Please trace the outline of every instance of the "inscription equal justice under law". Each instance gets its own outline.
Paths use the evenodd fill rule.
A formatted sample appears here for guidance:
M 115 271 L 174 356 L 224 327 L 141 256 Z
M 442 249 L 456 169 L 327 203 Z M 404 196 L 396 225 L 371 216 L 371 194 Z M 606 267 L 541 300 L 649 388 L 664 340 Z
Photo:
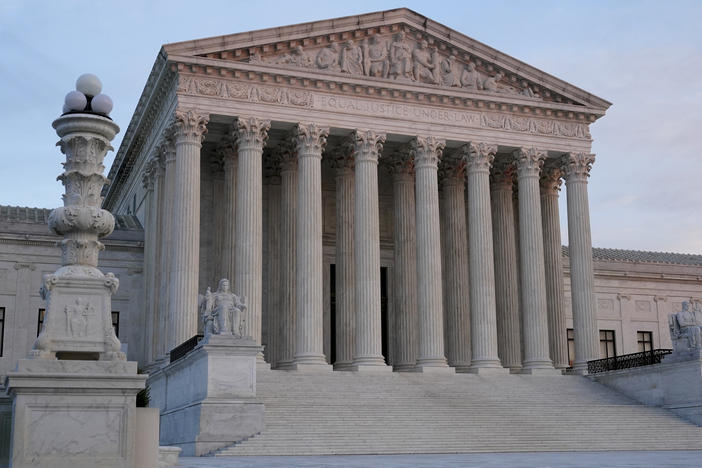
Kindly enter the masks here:
M 319 95 L 314 94 L 313 107 L 321 110 L 344 111 L 373 116 L 378 116 L 394 118 L 411 119 L 430 123 L 441 122 L 472 127 L 481 127 L 481 115 L 477 113 L 454 111 L 445 109 L 429 108 L 404 104 L 373 101 L 361 99 Z

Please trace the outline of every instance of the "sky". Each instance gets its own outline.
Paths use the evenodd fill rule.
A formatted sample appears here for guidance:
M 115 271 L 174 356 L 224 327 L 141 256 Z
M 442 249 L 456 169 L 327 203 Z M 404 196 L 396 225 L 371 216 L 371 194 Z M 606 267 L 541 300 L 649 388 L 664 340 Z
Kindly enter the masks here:
M 0 204 L 52 208 L 60 205 L 63 188 L 56 180 L 63 157 L 55 144 L 58 139 L 50 123 L 60 115 L 64 97 L 81 73 L 96 73 L 103 81 L 103 90 L 116 104 L 111 116 L 123 130 L 112 143 L 118 149 L 161 44 L 402 7 L 406 7 L 613 103 L 605 116 L 590 126 L 597 161 L 592 169 L 589 190 L 593 246 L 702 254 L 702 1 L 579 1 L 553 0 L 513 1 L 365 1 L 342 2 L 322 1 L 188 1 L 0 0 Z M 565 190 L 561 194 L 562 243 L 567 244 Z M 109 169 L 115 152 L 105 159 Z

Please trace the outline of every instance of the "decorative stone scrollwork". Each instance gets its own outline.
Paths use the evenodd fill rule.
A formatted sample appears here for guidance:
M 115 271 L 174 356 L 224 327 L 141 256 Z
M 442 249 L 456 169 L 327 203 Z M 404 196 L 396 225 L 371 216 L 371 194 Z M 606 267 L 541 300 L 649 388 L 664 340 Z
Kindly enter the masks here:
M 414 159 L 415 168 L 428 166 L 437 168 L 442 155 L 443 150 L 445 147 L 445 141 L 432 136 L 426 137 L 419 136 L 410 141 L 410 151 Z
M 279 161 L 281 172 L 292 171 L 297 171 L 297 146 L 294 142 L 294 138 L 291 134 L 288 138 L 284 139 L 278 147 L 277 156 L 280 161 Z
M 339 145 L 338 145 L 329 151 L 328 160 L 329 159 L 331 167 L 335 169 L 337 176 L 352 173 L 354 168 L 354 160 L 353 155 L 354 149 L 352 145 L 351 146 L 348 141 Z
M 497 149 L 497 145 L 495 145 L 484 143 L 472 143 L 472 142 L 462 146 L 460 150 L 467 163 L 466 167 L 468 171 L 479 172 L 488 172 L 492 166 Z
M 293 132 L 293 136 L 297 151 L 298 157 L 307 156 L 317 156 L 321 158 L 322 152 L 325 146 L 329 132 L 329 128 L 319 126 L 314 123 L 299 123 L 295 128 Z
M 565 176 L 568 180 L 575 180 L 586 181 L 589 176 L 591 168 L 595 161 L 595 154 L 579 153 L 566 153 L 561 159 L 561 167 Z
M 386 139 L 386 134 L 377 132 L 370 130 L 364 130 L 356 129 L 351 136 L 351 140 L 354 150 L 354 159 L 356 162 L 365 161 L 372 161 L 377 162 Z
M 538 177 L 547 155 L 545 151 L 533 148 L 521 148 L 513 152 L 514 157 L 518 172 L 521 177 L 527 176 Z
M 175 124 L 176 138 L 178 143 L 182 142 L 201 143 L 207 131 L 207 125 L 209 121 L 209 115 L 201 113 L 193 109 L 183 110 L 177 109 L 175 112 Z
M 511 189 L 515 179 L 516 173 L 516 169 L 514 161 L 506 160 L 502 160 L 494 163 L 490 175 L 490 179 L 491 185 L 497 187 L 497 186 Z
M 257 148 L 263 148 L 268 137 L 268 131 L 270 128 L 270 120 L 261 119 L 254 117 L 239 117 L 236 122 L 236 126 L 233 130 L 232 135 L 239 149 L 252 147 Z
M 410 145 L 408 144 L 393 152 L 388 158 L 384 158 L 384 163 L 390 170 L 393 176 L 402 175 L 406 175 L 413 176 L 415 171 L 414 158 Z
M 449 154 L 444 154 L 439 165 L 438 170 L 439 183 L 441 187 L 459 184 L 464 184 L 466 173 L 466 162 L 461 153 L 455 151 Z

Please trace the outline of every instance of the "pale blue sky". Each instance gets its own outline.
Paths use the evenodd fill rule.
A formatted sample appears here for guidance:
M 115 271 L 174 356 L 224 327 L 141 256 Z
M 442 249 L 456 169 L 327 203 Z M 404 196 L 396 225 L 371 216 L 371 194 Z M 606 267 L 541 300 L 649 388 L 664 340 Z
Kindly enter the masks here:
M 152 65 L 161 44 L 369 12 L 405 6 L 614 103 L 607 115 L 591 127 L 597 161 L 592 172 L 590 191 L 593 242 L 594 246 L 702 253 L 702 78 L 702 2 L 698 1 L 448 1 L 354 1 L 350 2 L 260 1 L 65 1 L 0 0 L 0 204 L 52 207 L 60 205 L 61 184 L 55 181 L 62 159 L 51 123 L 60 113 L 64 94 L 73 88 L 76 77 L 85 72 L 97 73 L 116 105 L 112 117 L 125 131 Z M 567 230 L 563 221 L 563 242 L 567 244 Z M 119 148 L 121 133 L 112 144 Z M 108 168 L 115 153 L 107 158 Z M 565 221 L 564 204 L 560 217 Z

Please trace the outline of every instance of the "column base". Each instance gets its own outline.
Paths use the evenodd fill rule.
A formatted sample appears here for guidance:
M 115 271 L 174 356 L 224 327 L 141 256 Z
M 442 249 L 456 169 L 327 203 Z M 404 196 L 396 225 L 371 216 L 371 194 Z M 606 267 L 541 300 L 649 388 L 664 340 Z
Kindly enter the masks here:
M 470 373 L 471 367 L 470 365 L 458 365 L 454 367 L 456 373 Z
M 511 372 L 509 369 L 501 367 L 479 367 L 473 366 L 469 368 L 468 373 L 482 375 L 507 375 Z
M 353 364 L 350 360 L 346 362 L 338 362 L 333 364 L 333 367 L 334 371 L 348 371 L 352 370 Z
M 403 364 L 398 364 L 393 366 L 393 370 L 396 372 L 412 372 L 416 366 L 416 364 L 414 363 L 405 363 Z
M 447 365 L 442 365 L 444 366 L 438 365 L 418 364 L 412 371 L 418 373 L 444 374 L 455 374 L 457 370 Z
M 330 373 L 334 371 L 333 366 L 325 363 L 324 364 L 318 363 L 306 363 L 308 362 L 296 363 L 295 362 L 288 368 L 285 369 L 300 372 L 308 372 L 313 373 L 317 372 L 322 373 Z
M 523 368 L 520 366 L 517 367 L 515 366 L 511 367 L 506 367 L 506 369 L 508 369 L 510 374 L 518 374 L 522 373 Z
M 387 372 L 392 372 L 393 368 L 390 366 L 384 364 L 380 365 L 372 364 L 353 364 L 348 370 L 356 372 L 362 372 L 366 373 L 371 372 L 376 372 L 380 373 Z
M 292 362 L 293 366 L 306 365 L 310 365 L 331 366 L 327 363 L 326 358 L 323 354 L 317 354 L 307 353 L 305 354 L 296 354 Z
M 526 375 L 554 376 L 559 376 L 563 375 L 561 370 L 553 368 L 523 368 L 519 374 Z

